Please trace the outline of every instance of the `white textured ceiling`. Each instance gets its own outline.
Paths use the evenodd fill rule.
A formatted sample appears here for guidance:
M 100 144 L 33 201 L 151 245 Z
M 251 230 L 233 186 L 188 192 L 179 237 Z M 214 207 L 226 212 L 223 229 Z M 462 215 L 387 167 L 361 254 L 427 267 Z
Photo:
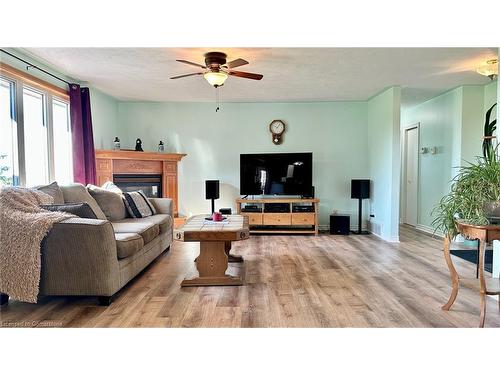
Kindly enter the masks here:
M 199 75 L 171 81 L 170 76 L 196 72 L 198 68 L 176 62 L 177 58 L 203 63 L 203 53 L 210 51 L 221 51 L 228 54 L 228 61 L 237 58 L 246 59 L 251 64 L 235 69 L 264 74 L 264 79 L 258 81 L 229 77 L 222 91 L 222 100 L 228 102 L 351 101 L 366 100 L 389 86 L 398 85 L 402 87 L 403 106 L 411 106 L 460 85 L 489 83 L 489 79 L 478 74 L 473 70 L 486 59 L 497 56 L 497 48 L 198 48 L 24 48 L 23 51 L 41 60 L 65 74 L 81 81 L 85 81 L 106 93 L 121 100 L 142 101 L 176 101 L 205 102 L 214 100 L 214 89 Z

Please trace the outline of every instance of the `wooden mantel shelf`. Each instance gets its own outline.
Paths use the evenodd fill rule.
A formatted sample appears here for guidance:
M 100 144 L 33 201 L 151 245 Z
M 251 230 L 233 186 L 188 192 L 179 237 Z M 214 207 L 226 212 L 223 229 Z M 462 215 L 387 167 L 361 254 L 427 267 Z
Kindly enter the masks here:
M 97 181 L 100 186 L 108 181 L 114 181 L 114 175 L 133 174 L 141 174 L 149 175 L 153 174 L 162 176 L 162 197 L 173 199 L 174 205 L 174 216 L 178 216 L 178 170 L 177 165 L 186 154 L 149 152 L 117 150 L 95 150 L 96 159 Z
M 96 158 L 122 159 L 135 160 L 152 160 L 179 161 L 188 154 L 171 153 L 147 152 L 119 150 L 95 150 Z

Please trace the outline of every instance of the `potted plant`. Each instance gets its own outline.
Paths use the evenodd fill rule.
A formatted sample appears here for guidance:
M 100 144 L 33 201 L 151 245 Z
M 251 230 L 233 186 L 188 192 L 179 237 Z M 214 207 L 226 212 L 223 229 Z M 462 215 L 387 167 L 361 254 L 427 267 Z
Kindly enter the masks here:
M 460 168 L 458 173 L 453 180 L 450 193 L 443 197 L 433 211 L 435 217 L 432 223 L 436 231 L 440 230 L 451 239 L 458 234 L 455 224 L 455 220 L 459 219 L 471 224 L 480 225 L 490 224 L 500 216 L 500 159 L 498 155 L 498 145 L 494 145 L 494 132 L 496 128 L 496 120 L 490 121 L 491 112 L 496 104 L 488 110 L 486 115 L 485 132 L 483 140 L 483 156 L 477 158 L 476 163 L 471 163 Z

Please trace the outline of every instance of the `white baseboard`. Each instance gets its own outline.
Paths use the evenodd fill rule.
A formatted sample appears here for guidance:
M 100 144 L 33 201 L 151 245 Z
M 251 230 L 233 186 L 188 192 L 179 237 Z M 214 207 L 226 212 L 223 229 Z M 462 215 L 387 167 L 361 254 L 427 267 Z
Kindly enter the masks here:
M 381 239 L 387 242 L 396 243 L 400 242 L 399 237 L 400 236 L 395 236 L 390 238 L 386 238 L 374 232 L 369 230 L 367 226 L 363 226 L 362 229 L 363 231 L 367 231 L 371 234 L 372 234 Z M 331 227 L 328 224 L 324 225 L 319 225 L 319 230 L 329 232 L 330 228 Z M 354 232 L 358 230 L 358 226 L 350 226 L 350 230 Z
M 435 229 L 431 227 L 425 225 L 419 224 L 417 224 L 415 228 L 420 231 L 433 235 L 437 236 L 441 238 L 444 238 L 444 234 L 440 231 L 435 231 Z
M 395 236 L 388 238 L 387 238 L 372 231 L 370 231 L 370 233 L 386 242 L 396 243 L 400 242 L 399 237 L 400 236 Z

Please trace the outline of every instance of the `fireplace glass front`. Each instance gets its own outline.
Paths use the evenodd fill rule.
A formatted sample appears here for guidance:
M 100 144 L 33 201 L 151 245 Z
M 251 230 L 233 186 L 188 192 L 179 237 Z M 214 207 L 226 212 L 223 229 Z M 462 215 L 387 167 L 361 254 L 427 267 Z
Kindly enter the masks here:
M 113 177 L 113 181 L 122 191 L 127 192 L 142 190 L 147 197 L 154 198 L 162 198 L 162 175 L 136 174 L 115 174 Z

